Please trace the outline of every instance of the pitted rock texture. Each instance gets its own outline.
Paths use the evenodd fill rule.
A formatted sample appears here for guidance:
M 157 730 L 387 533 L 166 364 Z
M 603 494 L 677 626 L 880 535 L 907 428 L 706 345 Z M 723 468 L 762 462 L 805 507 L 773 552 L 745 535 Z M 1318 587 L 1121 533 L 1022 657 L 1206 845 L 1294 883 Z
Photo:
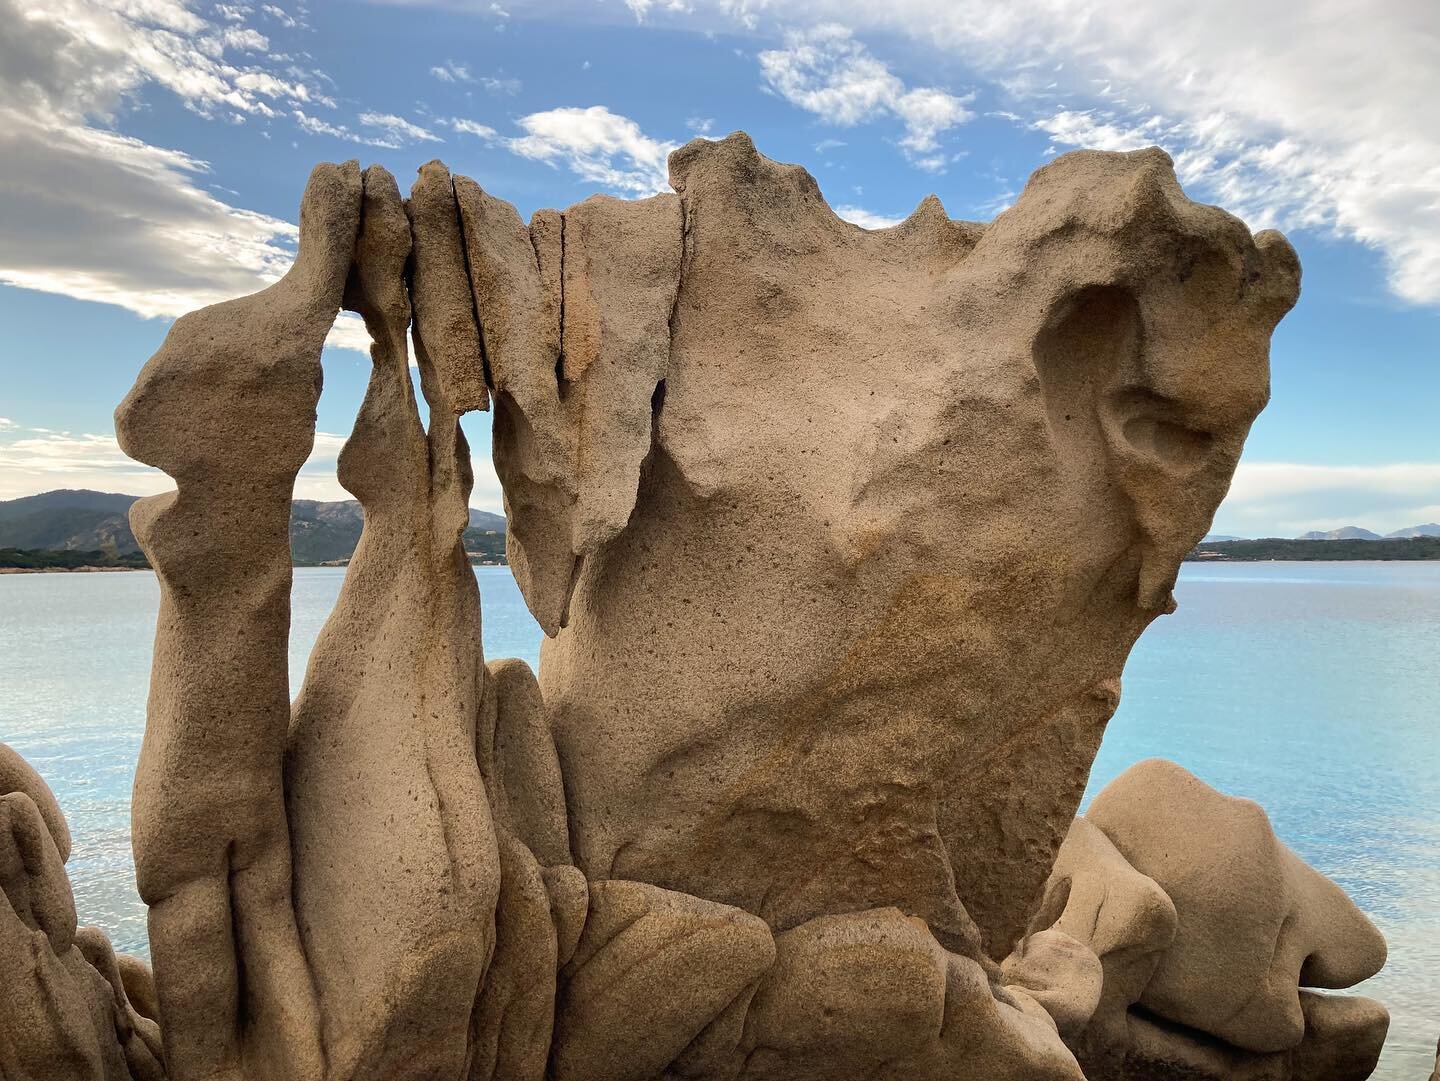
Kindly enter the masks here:
M 1079 1081 L 1082 1068 L 1062 1038 L 1086 1033 L 1116 987 L 1149 989 L 1188 914 L 1107 839 L 1095 858 L 1124 880 L 1118 942 L 1138 923 L 1142 948 L 1121 966 L 1041 891 L 1072 820 L 1135 637 L 1166 605 L 1181 555 L 1204 533 L 1267 391 L 1267 340 L 1297 295 L 1299 268 L 1285 240 L 1185 199 L 1162 152 L 1069 154 L 1038 171 L 1016 206 L 988 226 L 950 221 L 933 198 L 897 228 L 870 233 L 838 220 L 805 170 L 768 161 L 742 135 L 688 146 L 671 158 L 674 193 L 634 202 L 597 198 L 523 222 L 511 206 L 432 161 L 404 200 L 384 169 L 321 165 L 306 190 L 296 268 L 269 290 L 180 320 L 116 416 L 123 446 L 177 478 L 178 492 L 137 503 L 133 520 L 163 585 L 150 713 L 135 801 L 135 847 L 157 965 L 155 994 L 171 1075 L 181 1081 L 598 1081 L 831 1081 L 863 1075 L 907 1081 Z M 324 335 L 341 305 L 362 314 L 374 341 L 371 385 L 340 460 L 340 480 L 365 506 L 365 531 L 292 707 L 286 700 L 289 565 L 283 528 L 295 474 L 311 446 Z M 540 672 L 482 657 L 479 598 L 460 543 L 471 479 L 459 415 L 490 404 L 515 577 L 548 639 Z M 1308 1032 L 1343 1031 L 1327 1001 L 1296 997 Z M 1269 974 L 1231 956 L 1235 980 L 1269 996 Z M 413 337 L 427 428 L 409 375 L 406 334 Z
M 144 1006 L 133 1005 L 127 989 L 148 983 L 149 969 L 136 957 L 117 958 L 104 934 L 92 927 L 79 927 L 71 886 L 64 867 L 70 848 L 70 834 L 52 792 L 40 777 L 15 751 L 0 743 L 0 1077 L 17 1081 L 164 1081 L 166 1075 L 160 1030 Z M 130 977 L 122 980 L 121 961 Z
M 1002 966 L 1010 979 L 1029 970 L 1040 1001 L 1093 1000 L 1093 1013 L 1061 1029 L 1092 1081 L 1230 1081 L 1239 1077 L 1279 1081 L 1363 1081 L 1375 1068 L 1389 1024 L 1385 1007 L 1365 997 L 1319 994 L 1314 988 L 1341 989 L 1379 972 L 1387 953 L 1380 933 L 1334 883 L 1306 865 L 1276 838 L 1263 811 L 1252 802 L 1224 795 L 1173 763 L 1153 760 L 1131 767 L 1095 798 L 1086 816 L 1075 820 L 1053 870 L 1032 934 Z M 1048 966 L 1034 966 L 1029 957 L 1057 934 L 1072 948 Z
M 1287 242 L 1185 198 L 1163 152 L 1068 154 L 1038 171 L 1013 207 L 987 226 L 950 221 L 934 199 L 896 228 L 869 233 L 836 217 L 805 170 L 767 160 L 739 135 L 691 144 L 672 156 L 671 175 L 684 215 L 683 260 L 664 367 L 634 361 L 605 380 L 638 379 L 620 416 L 628 416 L 658 371 L 648 456 L 624 531 L 572 564 L 585 542 L 526 547 L 521 583 L 548 632 L 540 674 L 575 815 L 570 836 L 586 875 L 635 879 L 732 904 L 761 916 L 777 933 L 820 915 L 893 905 L 924 920 L 948 949 L 1004 957 L 1020 934 L 1075 811 L 1135 636 L 1166 606 L 1181 557 L 1204 534 L 1268 388 L 1268 336 L 1298 295 L 1298 264 Z M 497 438 L 497 464 L 539 478 L 553 414 L 514 395 L 527 440 Z M 506 498 L 516 544 L 555 515 L 535 508 L 584 506 L 569 472 L 564 483 Z M 564 214 L 566 343 L 571 310 L 571 220 Z M 582 482 L 624 463 L 580 455 Z M 632 313 L 594 290 L 603 323 Z M 513 239 L 518 268 L 530 249 Z

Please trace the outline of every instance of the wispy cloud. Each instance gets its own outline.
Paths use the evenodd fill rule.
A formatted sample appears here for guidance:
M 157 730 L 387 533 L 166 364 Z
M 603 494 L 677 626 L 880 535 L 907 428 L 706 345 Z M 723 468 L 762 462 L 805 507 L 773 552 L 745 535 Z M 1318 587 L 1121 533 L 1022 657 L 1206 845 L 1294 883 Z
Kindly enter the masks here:
M 361 125 L 381 131 L 396 147 L 416 142 L 438 142 L 443 140 L 432 132 L 400 116 L 374 112 L 362 112 L 357 119 Z
M 1178 0 L 1136 4 L 1113 0 L 1081 6 L 1032 0 L 996 9 L 977 0 L 908 0 L 879 21 L 954 48 L 1011 86 L 1022 110 L 1037 117 L 1077 108 L 1095 108 L 1098 123 L 1123 132 L 1153 126 L 1187 181 L 1255 224 L 1313 229 L 1369 245 L 1384 255 L 1391 291 L 1410 302 L 1440 304 L 1440 109 L 1440 42 L 1433 4 L 1358 0 L 1354 3 L 1269 6 L 1234 0 L 1197 5 Z M 860 17 L 863 5 L 845 0 L 840 5 Z M 835 4 L 804 4 L 830 11 Z
M 874 213 L 862 207 L 847 204 L 834 207 L 835 212 L 840 218 L 867 229 L 880 229 L 889 228 L 899 224 L 905 219 L 901 217 L 892 217 Z
M 648 15 L 653 11 L 673 13 L 684 13 L 690 11 L 690 6 L 683 0 L 624 0 L 626 6 L 633 14 L 638 22 L 643 22 Z
M 7 210 L 0 218 L 0 283 L 120 306 L 145 317 L 173 317 L 194 308 L 259 289 L 281 276 L 293 260 L 297 230 L 290 222 L 228 205 L 205 188 L 209 164 L 181 151 L 159 147 L 100 126 L 146 86 L 163 86 L 201 116 L 278 117 L 281 109 L 324 108 L 329 103 L 310 76 L 230 60 L 232 51 L 257 49 L 264 35 L 236 24 L 249 10 L 236 4 L 220 13 L 225 25 L 214 25 L 180 2 L 159 0 L 146 3 L 0 0 L 0 161 L 0 197 Z M 352 323 L 343 324 L 335 342 L 350 348 L 360 344 Z
M 1368 465 L 1319 465 L 1279 462 L 1241 462 L 1229 493 L 1216 516 L 1215 531 L 1248 536 L 1293 536 L 1306 531 L 1356 525 L 1382 533 L 1440 519 L 1440 462 L 1409 462 Z
M 430 74 L 439 81 L 452 84 L 467 84 L 478 85 L 489 93 L 501 95 L 515 95 L 522 89 L 522 82 L 517 78 L 501 75 L 475 75 L 469 66 L 454 60 L 448 60 L 430 68 Z
M 492 127 L 465 118 L 453 118 L 445 122 L 456 132 L 472 135 L 487 141 L 500 140 L 499 133 Z
M 444 63 L 430 67 L 430 74 L 441 82 L 452 83 L 470 83 L 474 80 L 467 65 L 451 60 L 446 60 Z
M 1440 304 L 1440 82 L 1440 40 L 1434 3 L 1420 0 L 1353 0 L 1347 3 L 1257 4 L 1250 0 L 1148 0 L 1093 0 L 1087 3 L 1041 0 L 689 0 L 682 12 L 668 12 L 664 25 L 706 31 L 737 24 L 754 33 L 773 36 L 793 27 L 837 24 L 856 34 L 906 39 L 927 54 L 944 53 L 988 81 L 1004 112 L 1022 126 L 1043 125 L 1059 147 L 1159 142 L 1174 156 L 1187 184 L 1259 227 L 1305 228 L 1368 245 L 1384 256 L 1391 292 L 1410 303 Z M 853 105 L 882 102 L 891 92 L 883 65 L 824 59 L 835 50 L 814 43 L 818 62 L 810 64 L 789 41 L 773 63 L 776 79 L 806 101 L 835 81 Z M 635 0 L 630 6 L 638 18 L 666 13 L 669 7 Z M 838 101 L 836 118 L 856 115 Z
M 805 31 L 787 32 L 783 49 L 762 51 L 759 55 L 760 68 L 769 88 L 793 104 L 834 125 L 851 126 L 887 115 L 900 120 L 904 131 L 898 142 L 909 160 L 923 169 L 943 172 L 948 156 L 941 151 L 940 135 L 974 117 L 968 107 L 969 97 L 960 97 L 938 87 L 909 88 L 884 63 L 871 54 L 847 27 L 829 22 Z
M 585 181 L 601 185 L 609 192 L 640 197 L 669 189 L 666 159 L 679 144 L 647 136 L 635 121 L 599 105 L 587 107 L 564 107 L 522 116 L 516 123 L 524 135 L 504 136 L 490 126 L 459 118 L 446 121 L 454 130 L 474 135 L 518 155 L 556 167 L 563 166 Z

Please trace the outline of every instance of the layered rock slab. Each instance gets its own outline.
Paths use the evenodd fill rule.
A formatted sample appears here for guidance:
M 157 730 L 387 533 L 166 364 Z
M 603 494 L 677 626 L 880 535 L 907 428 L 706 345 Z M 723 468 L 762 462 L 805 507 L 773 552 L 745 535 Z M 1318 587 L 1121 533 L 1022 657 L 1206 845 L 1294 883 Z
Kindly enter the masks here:
M 449 207 L 449 235 L 456 229 L 447 176 L 437 197 L 431 166 L 417 180 L 410 217 L 390 174 L 372 165 L 364 174 L 363 218 L 344 304 L 362 315 L 374 341 L 372 377 L 353 432 L 339 456 L 339 480 L 364 506 L 365 524 L 337 604 L 317 641 L 294 709 L 286 753 L 285 790 L 297 882 L 295 906 L 308 957 L 324 959 L 314 970 L 329 1077 L 396 1078 L 458 1077 L 468 1062 L 473 1005 L 495 945 L 494 911 L 501 887 L 497 845 L 475 752 L 476 726 L 486 691 L 477 584 L 459 540 L 468 520 L 469 457 L 452 404 L 464 391 L 432 358 L 463 350 L 467 342 L 433 334 L 417 356 L 431 415 L 428 433 L 421 425 L 410 377 L 406 333 L 412 319 L 405 269 L 427 238 L 424 222 L 446 216 L 414 207 L 436 198 Z

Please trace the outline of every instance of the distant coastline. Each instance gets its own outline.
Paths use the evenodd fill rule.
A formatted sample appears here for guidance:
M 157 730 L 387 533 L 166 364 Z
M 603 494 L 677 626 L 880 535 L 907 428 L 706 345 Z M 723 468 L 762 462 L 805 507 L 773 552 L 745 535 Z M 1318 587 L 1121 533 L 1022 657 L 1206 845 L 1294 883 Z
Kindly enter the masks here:
M 1342 561 L 1399 561 L 1406 562 L 1440 560 L 1440 536 L 1418 536 L 1409 538 L 1360 539 L 1291 539 L 1275 538 L 1248 540 L 1203 541 L 1185 557 L 1188 562 L 1282 561 L 1299 562 Z
M 71 550 L 0 548 L 0 574 L 77 573 L 132 571 L 152 569 L 147 559 L 138 553 L 118 557 L 103 551 L 78 552 Z M 497 553 L 495 544 L 487 545 L 488 550 L 466 552 L 472 565 L 508 566 L 504 553 L 502 532 Z M 318 562 L 293 562 L 294 567 L 344 567 L 348 565 L 348 557 Z
M 149 564 L 129 527 L 128 511 L 138 496 L 82 490 L 57 490 L 0 502 L 0 573 L 74 572 L 149 569 Z M 1384 536 L 1354 525 L 1294 538 L 1251 539 L 1222 535 L 1208 536 L 1185 557 L 1188 562 L 1440 561 L 1440 523 L 1431 522 L 1404 528 Z M 290 539 L 293 566 L 346 566 L 364 529 L 364 510 L 356 500 L 326 502 L 296 498 L 291 506 Z M 500 514 L 471 508 L 462 540 L 472 565 L 506 566 L 506 519 Z

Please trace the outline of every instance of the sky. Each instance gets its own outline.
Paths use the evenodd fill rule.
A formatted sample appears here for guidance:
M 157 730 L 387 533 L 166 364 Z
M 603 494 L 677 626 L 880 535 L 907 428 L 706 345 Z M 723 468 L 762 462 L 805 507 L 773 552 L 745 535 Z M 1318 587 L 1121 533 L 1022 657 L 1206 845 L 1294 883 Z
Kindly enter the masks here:
M 1430 0 L 1311 0 L 1282 5 L 1239 0 L 542 0 L 405 0 L 391 3 L 191 2 L 184 0 L 0 0 L 0 438 L 0 500 L 65 486 L 149 494 L 172 486 L 167 477 L 126 460 L 114 443 L 112 411 L 178 314 L 273 282 L 293 258 L 296 207 L 310 165 L 325 159 L 382 163 L 407 187 L 418 165 L 437 157 L 522 211 L 567 206 L 599 191 L 635 198 L 666 190 L 666 154 L 690 139 L 745 129 L 769 158 L 805 164 L 839 214 L 871 229 L 895 223 L 933 192 L 955 219 L 988 220 L 1011 204 L 1034 169 L 1071 148 L 1166 148 L 1190 197 L 1224 206 L 1255 228 L 1283 228 L 1304 264 L 1303 297 L 1272 340 L 1273 400 L 1256 424 L 1215 532 L 1274 537 L 1355 524 L 1383 532 L 1440 519 L 1440 80 L 1440 5 Z M 358 321 L 342 318 L 329 339 L 315 453 L 296 486 L 304 498 L 344 498 L 333 464 L 361 398 L 370 365 Z M 474 506 L 500 510 L 484 413 L 464 420 L 477 460 Z

